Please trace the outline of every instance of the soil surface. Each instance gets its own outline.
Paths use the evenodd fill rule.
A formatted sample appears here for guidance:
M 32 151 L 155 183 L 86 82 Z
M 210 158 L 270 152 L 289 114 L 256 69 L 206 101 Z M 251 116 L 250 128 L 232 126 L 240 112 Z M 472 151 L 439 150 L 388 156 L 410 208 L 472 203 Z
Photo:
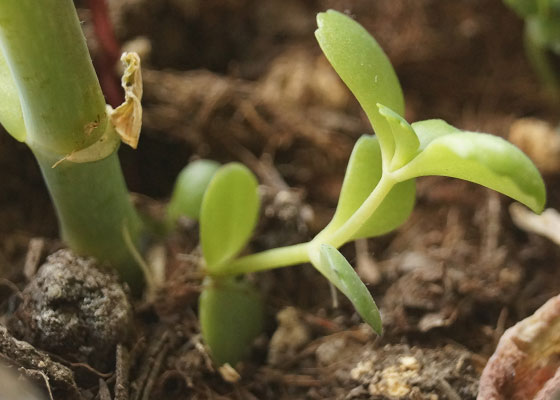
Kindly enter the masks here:
M 214 367 L 201 340 L 197 316 L 197 301 L 201 283 L 196 223 L 186 220 L 166 242 L 154 243 L 146 257 L 165 276 L 163 286 L 151 300 L 132 299 L 111 274 L 67 252 L 53 254 L 64 246 L 57 238 L 56 218 L 36 164 L 28 149 L 0 132 L 0 339 L 1 359 L 34 382 L 45 398 L 64 399 L 449 399 L 476 399 L 479 375 L 505 329 L 532 313 L 560 288 L 560 249 L 548 240 L 516 229 L 508 213 L 509 199 L 474 184 L 438 177 L 419 179 L 417 205 L 410 219 L 393 234 L 344 246 L 343 251 L 372 292 L 382 312 L 385 334 L 380 338 L 364 325 L 344 298 L 335 308 L 328 283 L 309 264 L 253 276 L 267 298 L 267 325 L 248 360 L 234 369 Z M 540 86 L 526 60 L 522 46 L 523 23 L 498 0 L 445 1 L 297 0 L 110 0 L 109 15 L 120 49 L 138 51 L 143 59 L 144 121 L 139 150 L 120 149 L 124 172 L 139 208 L 156 215 L 170 194 L 175 176 L 190 159 L 209 158 L 222 162 L 243 161 L 261 181 L 264 206 L 259 226 L 247 252 L 310 240 L 332 217 L 351 148 L 361 133 L 372 133 L 362 110 L 323 57 L 313 35 L 316 13 L 331 8 L 350 14 L 375 36 L 393 62 L 404 91 L 408 121 L 440 117 L 462 129 L 489 132 L 506 137 L 514 120 L 531 116 L 558 125 L 558 109 Z M 95 33 L 91 10 L 79 2 L 79 14 L 109 102 L 119 102 L 118 79 L 109 45 Z M 547 171 L 548 207 L 559 208 L 558 171 Z M 62 262 L 81 270 L 70 274 Z M 48 289 L 42 298 L 36 293 L 40 287 Z M 91 276 L 79 268 L 95 268 Z

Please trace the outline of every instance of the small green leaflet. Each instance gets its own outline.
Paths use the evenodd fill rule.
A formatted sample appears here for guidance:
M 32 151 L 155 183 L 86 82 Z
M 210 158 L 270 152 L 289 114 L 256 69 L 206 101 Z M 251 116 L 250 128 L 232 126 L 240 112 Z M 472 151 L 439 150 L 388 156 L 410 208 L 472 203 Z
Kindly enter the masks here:
M 401 167 L 410 161 L 418 153 L 419 143 L 418 137 L 412 128 L 404 118 L 389 108 L 379 103 L 377 105 L 379 112 L 386 120 L 388 125 L 391 130 L 392 135 L 395 145 L 395 151 L 390 162 L 389 170 L 392 171 Z
M 420 141 L 420 153 L 399 171 L 399 180 L 406 180 L 422 176 L 437 175 L 453 177 L 477 183 L 506 195 L 524 204 L 538 213 L 543 210 L 546 198 L 545 186 L 540 173 L 530 160 L 521 150 L 502 138 L 489 134 L 461 131 L 440 120 L 429 120 L 411 124 Z
M 233 366 L 245 357 L 254 339 L 263 331 L 264 308 L 260 297 L 256 290 L 245 281 L 225 280 L 212 280 L 208 277 L 199 300 L 199 317 L 203 339 L 210 349 L 213 360 L 219 365 L 227 363 Z
M 200 216 L 200 212 L 203 196 L 212 178 L 221 165 L 217 162 L 209 160 L 197 160 L 188 164 L 180 173 L 176 179 L 174 188 L 168 208 L 167 212 L 169 220 L 174 224 L 180 216 L 184 215 L 190 218 L 198 220 Z
M 320 248 L 320 265 L 316 265 L 320 272 L 349 299 L 365 322 L 369 324 L 378 335 L 382 335 L 382 324 L 379 311 L 369 291 L 351 266 L 340 252 L 335 248 L 327 244 L 322 244 Z
M 361 205 L 373 190 L 381 178 L 382 172 L 381 152 L 378 140 L 375 136 L 364 135 L 357 141 L 351 154 L 335 214 L 331 222 L 321 235 L 327 235 L 339 228 L 348 220 Z M 379 236 L 395 229 L 406 221 L 414 206 L 415 200 L 415 184 L 414 179 L 396 184 L 378 208 L 351 239 Z
M 22 142 L 25 141 L 26 135 L 26 130 L 23 118 L 20 100 L 17 88 L 5 59 L 1 50 L 0 51 L 0 124 L 3 125 L 7 132 L 17 140 Z
M 211 275 L 219 271 L 222 266 L 236 256 L 248 242 L 257 222 L 260 204 L 257 181 L 252 172 L 240 163 L 230 163 L 220 168 L 213 177 L 204 195 L 201 208 L 200 223 L 200 236 L 203 254 L 208 272 Z

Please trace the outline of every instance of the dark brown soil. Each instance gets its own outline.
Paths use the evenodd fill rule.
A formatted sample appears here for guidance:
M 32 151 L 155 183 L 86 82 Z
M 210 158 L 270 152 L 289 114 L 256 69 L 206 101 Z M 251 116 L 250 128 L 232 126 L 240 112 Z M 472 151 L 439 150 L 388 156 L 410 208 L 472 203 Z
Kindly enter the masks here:
M 479 375 L 505 328 L 525 317 L 558 292 L 560 250 L 545 239 L 517 230 L 507 212 L 508 199 L 473 184 L 442 178 L 426 178 L 419 181 L 417 207 L 406 224 L 390 235 L 345 246 L 342 250 L 368 284 L 383 314 L 385 335 L 377 339 L 342 298 L 340 308 L 333 308 L 328 283 L 309 265 L 259 274 L 254 278 L 268 298 L 267 329 L 255 345 L 252 357 L 234 372 L 214 369 L 200 338 L 196 310 L 201 277 L 197 269 L 197 226 L 187 223 L 166 242 L 157 244 L 150 254 L 165 270 L 166 283 L 152 302 L 135 301 L 133 340 L 111 341 L 101 364 L 65 351 L 62 336 L 49 344 L 18 331 L 0 331 L 1 358 L 21 369 L 48 396 L 46 377 L 56 399 L 80 398 L 89 399 L 475 399 Z M 138 151 L 120 150 L 127 181 L 141 209 L 157 209 L 170 193 L 175 175 L 191 159 L 199 157 L 246 163 L 258 176 L 263 186 L 265 210 L 250 252 L 308 240 L 327 223 L 334 210 L 348 156 L 357 137 L 372 130 L 359 107 L 323 57 L 313 37 L 316 13 L 332 7 L 350 14 L 374 34 L 393 62 L 405 93 L 408 121 L 439 117 L 460 128 L 507 135 L 510 124 L 518 118 L 532 116 L 558 125 L 557 108 L 542 91 L 525 58 L 522 46 L 522 22 L 498 0 L 445 1 L 245 0 L 112 0 L 109 8 L 121 47 L 141 52 L 144 62 L 144 125 Z M 34 283 L 23 289 L 45 257 L 60 248 L 55 217 L 38 169 L 28 149 L 0 133 L 0 303 L 3 326 Z M 103 52 L 92 30 L 88 9 L 79 11 L 94 57 Z M 558 173 L 546 177 L 549 194 L 548 207 L 559 208 Z M 94 339 L 103 328 L 96 319 L 91 325 L 81 324 L 86 340 Z M 13 335 L 33 342 L 36 348 L 14 339 Z M 44 330 L 32 332 L 43 339 Z M 82 307 L 73 301 L 70 310 Z

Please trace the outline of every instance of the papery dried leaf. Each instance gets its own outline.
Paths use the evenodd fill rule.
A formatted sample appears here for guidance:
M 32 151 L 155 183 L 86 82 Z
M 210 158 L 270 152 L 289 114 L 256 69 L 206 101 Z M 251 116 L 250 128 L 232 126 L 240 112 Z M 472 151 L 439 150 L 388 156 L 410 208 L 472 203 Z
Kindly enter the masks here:
M 128 52 L 121 55 L 121 60 L 126 67 L 121 80 L 121 84 L 125 91 L 125 102 L 111 112 L 111 122 L 120 136 L 122 141 L 135 149 L 138 143 L 142 121 L 142 110 L 141 101 L 143 90 L 140 61 L 138 54 L 134 52 Z

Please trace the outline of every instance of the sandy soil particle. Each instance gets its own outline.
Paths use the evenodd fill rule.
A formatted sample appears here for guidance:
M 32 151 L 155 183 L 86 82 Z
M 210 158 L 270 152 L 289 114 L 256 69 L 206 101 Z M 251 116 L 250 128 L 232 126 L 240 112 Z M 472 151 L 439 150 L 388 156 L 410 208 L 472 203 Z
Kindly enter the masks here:
M 527 154 L 537 166 L 542 173 L 548 174 L 557 173 L 560 169 L 560 130 L 556 129 L 550 124 L 545 121 L 534 118 L 521 118 L 512 123 L 509 133 L 509 140 Z
M 279 325 L 272 337 L 269 346 L 268 363 L 274 366 L 279 365 L 293 357 L 302 347 L 310 341 L 311 336 L 308 328 L 301 320 L 295 308 L 291 307 L 287 307 L 277 314 L 277 318 Z
M 387 345 L 380 349 L 365 349 L 360 356 L 349 373 L 350 379 L 360 384 L 345 399 L 400 399 L 435 400 L 440 399 L 459 400 L 474 399 L 476 395 L 477 374 L 470 353 L 458 347 L 450 345 L 438 350 L 428 348 L 410 347 L 403 345 Z

